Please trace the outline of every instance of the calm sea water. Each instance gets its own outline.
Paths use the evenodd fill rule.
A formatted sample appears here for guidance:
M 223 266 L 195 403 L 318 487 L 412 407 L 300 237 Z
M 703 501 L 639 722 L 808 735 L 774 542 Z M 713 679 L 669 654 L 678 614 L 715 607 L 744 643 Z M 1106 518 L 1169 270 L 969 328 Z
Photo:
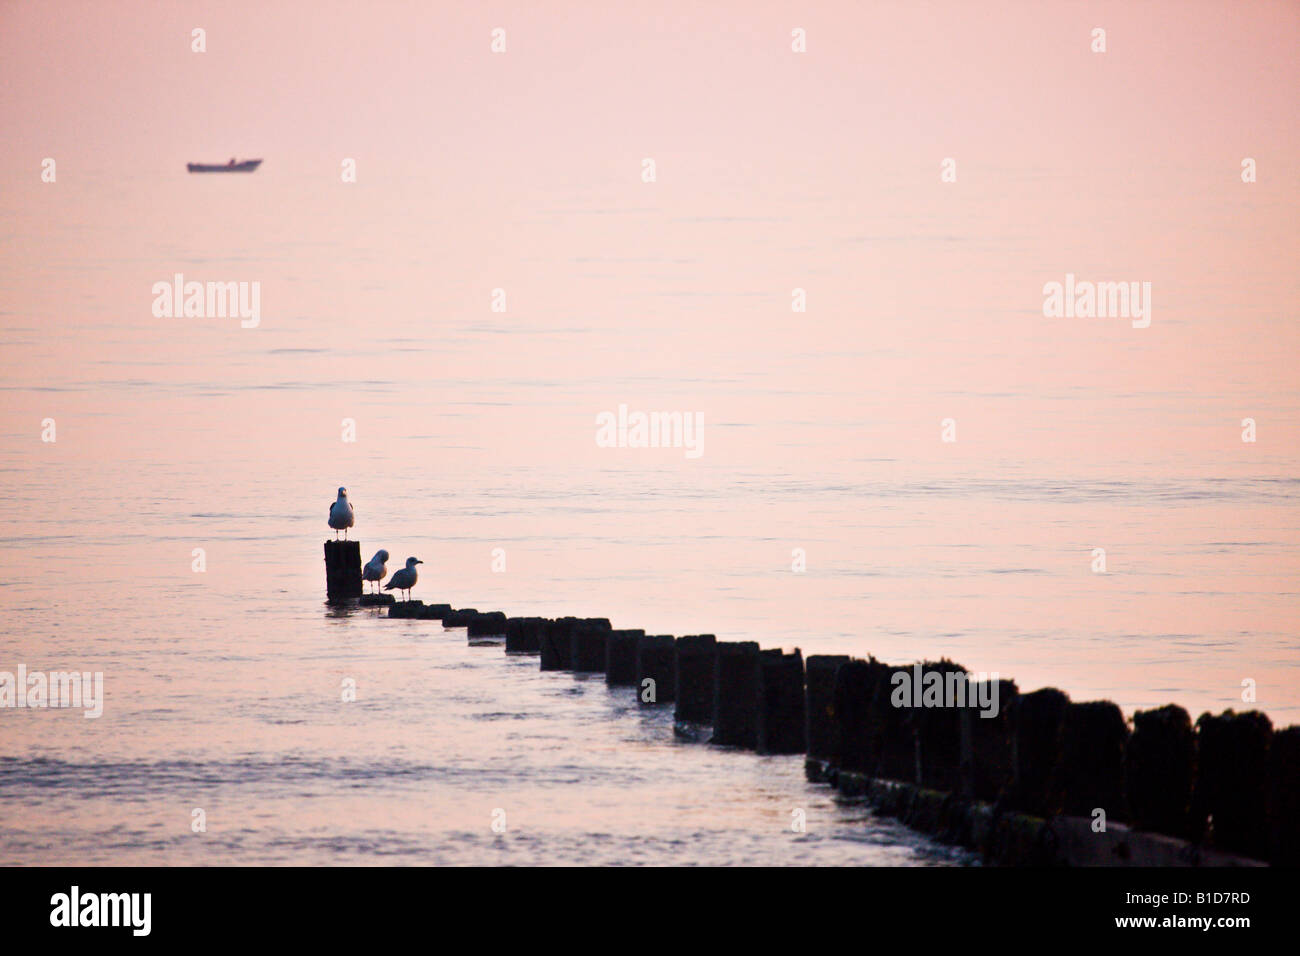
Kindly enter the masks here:
M 519 184 L 501 195 L 466 196 L 408 170 L 344 185 L 269 163 L 253 177 L 185 177 L 169 166 L 124 180 L 93 170 L 49 188 L 21 183 L 5 199 L 0 565 L 0 669 L 103 671 L 107 703 L 96 721 L 68 711 L 0 711 L 0 863 L 696 863 L 921 865 L 965 860 L 804 782 L 801 761 L 675 742 L 667 710 L 637 707 L 630 692 L 467 643 L 463 631 L 325 607 L 321 544 L 335 487 L 351 489 L 362 551 L 423 558 L 416 598 L 515 614 L 610 616 L 615 626 L 909 661 L 946 655 L 974 669 L 1135 709 L 1177 701 L 1193 712 L 1242 705 L 1242 680 L 1256 681 L 1259 706 L 1284 725 L 1300 710 L 1296 383 L 1281 373 L 1294 342 L 1294 275 L 1265 261 L 1245 298 L 1195 257 L 1170 255 L 1185 217 L 1117 231 L 1110 216 L 1143 190 L 1128 183 L 1088 194 L 1090 237 L 1114 237 L 1104 253 L 1072 233 L 1068 180 L 1003 179 L 939 208 L 906 184 L 848 197 L 742 179 L 731 196 L 669 188 L 651 194 L 612 182 Z M 1153 328 L 1043 320 L 1040 286 L 1066 272 L 1155 281 Z M 705 454 L 595 447 L 595 416 L 618 405 L 704 414 Z M 151 286 L 179 272 L 198 280 L 261 281 L 262 323 L 153 317 Z M 1202 228 L 1218 231 L 1229 260 L 1290 208 L 1263 198 L 1243 213 L 1203 183 Z M 1150 181 L 1170 196 L 1196 178 L 1163 173 Z M 809 312 L 790 312 L 791 288 L 808 289 Z M 1259 442 L 1242 443 L 1240 419 L 1259 420 Z M 952 417 L 958 442 L 940 442 L 941 420 Z M 1094 548 L 1105 548 L 1108 574 L 1093 574 Z M 193 809 L 206 811 L 207 833 L 191 833 Z M 506 290 L 507 312 L 490 311 L 494 288 Z M 790 830 L 794 809 L 807 812 L 807 833 Z M 41 441 L 44 418 L 55 419 L 57 442 Z M 340 701 L 344 680 L 356 681 L 356 702 Z

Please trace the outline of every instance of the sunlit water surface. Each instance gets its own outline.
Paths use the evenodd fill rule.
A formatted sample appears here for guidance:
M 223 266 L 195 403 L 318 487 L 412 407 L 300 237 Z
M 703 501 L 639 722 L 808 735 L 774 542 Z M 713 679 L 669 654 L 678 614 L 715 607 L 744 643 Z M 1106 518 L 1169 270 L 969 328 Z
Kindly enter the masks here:
M 107 701 L 97 721 L 66 711 L 0 711 L 0 863 L 589 863 L 928 864 L 962 859 L 804 782 L 801 761 L 676 742 L 669 715 L 595 679 L 539 672 L 536 659 L 468 645 L 464 632 L 323 606 L 325 514 L 338 484 L 351 489 L 363 551 L 424 558 L 417 598 L 516 614 L 608 616 L 616 626 L 909 661 L 946 655 L 972 668 L 1134 709 L 1178 701 L 1192 711 L 1238 706 L 1244 678 L 1277 724 L 1293 722 L 1298 706 L 1296 388 L 1278 372 L 1294 349 L 1294 277 L 1269 260 L 1255 266 L 1252 299 L 1234 301 L 1221 270 L 1159 252 L 1192 225 L 1223 237 L 1218 266 L 1281 234 L 1286 205 L 1245 199 L 1245 213 L 1206 186 L 1198 223 L 1155 216 L 1118 230 L 1110 216 L 1187 188 L 1196 175 L 1161 174 L 1138 186 L 1099 175 L 1076 203 L 1068 180 L 998 177 L 936 205 L 929 183 L 845 196 L 733 177 L 734 195 L 573 182 L 464 198 L 437 181 L 376 175 L 347 191 L 328 176 L 299 177 L 271 162 L 252 177 L 112 176 L 94 170 L 8 195 L 4 278 L 0 668 L 103 671 Z M 1152 328 L 1042 320 L 1039 290 L 1064 264 L 1099 277 L 1154 278 L 1160 296 Z M 262 282 L 262 324 L 153 317 L 151 285 L 178 272 L 193 278 Z M 595 415 L 619 405 L 705 414 L 705 454 L 595 447 Z M 809 313 L 790 313 L 793 285 L 812 288 Z M 1260 442 L 1240 442 L 1240 418 L 1258 418 Z M 1108 247 L 1073 237 L 1081 215 Z M 509 312 L 489 311 L 494 287 L 508 289 Z M 957 443 L 940 442 L 945 417 L 957 420 Z M 57 443 L 40 441 L 44 418 L 57 421 Z M 206 833 L 190 831 L 195 808 L 205 811 Z M 1092 573 L 1099 546 L 1109 573 Z

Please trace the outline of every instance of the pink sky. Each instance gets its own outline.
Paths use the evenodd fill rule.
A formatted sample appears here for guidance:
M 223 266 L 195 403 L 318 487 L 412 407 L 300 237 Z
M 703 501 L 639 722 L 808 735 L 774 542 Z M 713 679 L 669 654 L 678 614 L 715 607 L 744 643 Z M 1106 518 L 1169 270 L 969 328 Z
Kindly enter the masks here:
M 1295 3 L 659 3 L 655 4 L 177 3 L 162 1 L 124 6 L 90 3 L 7 3 L 0 7 L 1 116 L 6 137 L 5 165 L 17 171 L 46 156 L 63 157 L 71 170 L 130 162 L 167 170 L 188 159 L 252 153 L 302 165 L 349 154 L 377 167 L 417 163 L 434 176 L 490 176 L 508 171 L 514 188 L 567 176 L 577 181 L 621 176 L 627 158 L 652 154 L 675 160 L 663 181 L 687 187 L 690 176 L 739 164 L 775 166 L 775 175 L 868 173 L 878 163 L 908 167 L 927 180 L 938 156 L 956 156 L 971 169 L 1108 168 L 1260 158 L 1263 183 L 1296 180 L 1299 11 Z M 506 28 L 508 53 L 490 54 L 490 30 Z M 807 29 L 808 54 L 790 53 L 791 29 Z M 1107 53 L 1090 53 L 1090 31 L 1107 29 Z M 192 28 L 207 30 L 207 53 L 190 52 Z

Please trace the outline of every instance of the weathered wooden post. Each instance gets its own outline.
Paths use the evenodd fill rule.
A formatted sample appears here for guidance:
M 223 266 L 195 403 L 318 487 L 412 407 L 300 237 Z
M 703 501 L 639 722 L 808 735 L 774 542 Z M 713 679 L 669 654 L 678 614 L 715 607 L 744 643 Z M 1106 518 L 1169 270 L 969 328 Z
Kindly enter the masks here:
M 1062 727 L 1060 779 L 1062 784 L 1063 812 L 1069 815 L 1091 817 L 1096 809 L 1103 809 L 1107 821 L 1125 821 L 1129 819 L 1124 783 L 1124 754 L 1128 739 L 1128 728 L 1120 708 L 1111 701 L 1070 702 L 1066 709 Z
M 471 621 L 475 619 L 480 613 L 477 609 L 470 608 L 453 610 L 443 616 L 442 620 L 444 627 L 449 628 L 468 627 Z
M 757 744 L 758 663 L 760 652 L 758 642 L 718 642 L 716 646 L 717 654 L 713 717 L 713 732 L 712 743 L 754 749 Z
M 1197 720 L 1198 742 L 1198 768 L 1193 800 L 1195 821 L 1204 827 L 1208 818 L 1212 818 L 1212 839 L 1214 847 L 1264 860 L 1268 854 L 1267 785 L 1266 772 L 1272 729 L 1270 718 L 1257 710 L 1239 714 L 1229 710 L 1217 716 L 1206 713 Z
M 894 705 L 903 681 L 912 682 L 914 673 L 912 666 L 893 666 L 878 664 L 878 669 L 873 669 L 874 686 L 867 733 L 869 752 L 869 775 L 915 784 L 918 773 L 919 754 L 908 708 Z
M 1271 863 L 1276 866 L 1300 866 L 1300 727 L 1294 725 L 1273 734 L 1269 755 L 1269 799 Z
M 607 648 L 607 638 L 611 631 L 610 622 L 606 619 L 586 619 L 576 623 L 571 631 L 570 662 L 574 672 L 603 672 L 606 666 Z
M 644 630 L 636 629 L 610 630 L 606 638 L 606 662 L 605 669 L 607 685 L 628 685 L 635 684 L 637 675 L 637 650 L 638 640 L 646 635 Z
M 397 602 L 389 606 L 387 617 L 394 619 L 404 618 L 409 619 L 420 619 L 424 613 L 424 603 L 418 599 L 410 600 Z
M 363 590 L 361 553 L 359 541 L 351 540 L 325 540 L 324 551 L 327 575 L 327 597 L 330 601 L 359 598 Z
M 968 671 L 960 665 L 942 658 L 938 663 L 926 662 L 913 668 L 913 676 L 921 674 L 920 700 L 915 698 L 915 686 L 909 714 L 916 749 L 916 782 L 924 787 L 955 793 L 960 787 L 961 765 L 961 712 L 971 688 Z M 937 694 L 933 693 L 935 679 L 939 682 Z
M 389 605 L 388 618 L 402 618 L 428 620 L 441 620 L 454 612 L 448 604 L 436 604 L 426 605 L 418 599 L 406 600 Z
M 506 652 L 535 653 L 540 652 L 542 630 L 545 622 L 543 618 L 530 617 L 528 618 L 508 618 L 506 622 L 506 641 L 505 648 Z
M 871 733 L 872 709 L 877 684 L 886 679 L 890 669 L 887 665 L 872 658 L 868 660 L 849 660 L 836 669 L 833 696 L 834 722 L 831 743 L 831 764 L 838 770 L 861 774 L 874 773 L 873 742 Z
M 1057 766 L 1061 752 L 1062 728 L 1070 697 L 1056 688 L 1044 688 L 1017 697 L 1012 712 L 1012 743 L 1014 783 L 1012 797 L 1014 808 L 1041 817 L 1050 817 L 1060 812 L 1062 804 Z
M 487 612 L 477 614 L 467 621 L 468 637 L 504 636 L 507 618 L 504 612 Z
M 1189 714 L 1184 708 L 1171 704 L 1158 709 L 1135 712 L 1133 716 L 1134 731 L 1128 741 L 1125 757 L 1126 794 L 1134 825 L 1144 830 L 1184 838 L 1191 837 L 1190 810 L 1196 763 L 1195 737 Z
M 784 654 L 778 649 L 760 655 L 757 673 L 757 706 L 756 749 L 763 754 L 787 754 L 804 753 L 806 749 L 804 663 L 800 649 L 796 648 L 791 654 Z
M 543 627 L 540 644 L 540 669 L 544 671 L 553 670 L 568 670 L 571 665 L 571 633 L 577 619 L 572 617 L 567 617 L 546 621 Z
M 1018 690 L 1014 681 L 1005 679 L 991 680 L 969 683 L 967 706 L 961 712 L 961 795 L 967 799 L 993 802 L 1011 790 L 1013 781 L 1011 724 L 1010 715 Z
M 716 662 L 716 637 L 710 634 L 678 637 L 676 641 L 676 697 L 675 720 L 704 724 L 710 723 L 713 715 L 713 699 Z
M 805 707 L 807 755 L 809 761 L 828 761 L 833 755 L 834 717 L 834 686 L 836 673 L 840 667 L 851 659 L 846 655 L 811 655 L 805 661 L 805 680 L 806 688 Z
M 675 668 L 674 657 L 675 643 L 672 635 L 651 635 L 639 638 L 637 645 L 637 661 L 636 692 L 638 701 L 644 704 L 659 704 L 673 702 L 675 698 Z

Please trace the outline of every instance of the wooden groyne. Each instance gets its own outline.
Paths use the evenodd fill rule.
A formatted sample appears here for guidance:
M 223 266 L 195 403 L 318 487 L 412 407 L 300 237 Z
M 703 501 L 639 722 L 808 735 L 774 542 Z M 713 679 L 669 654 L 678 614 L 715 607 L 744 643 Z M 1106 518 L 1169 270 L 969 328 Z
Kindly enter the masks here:
M 604 675 L 609 686 L 627 686 L 645 706 L 674 706 L 676 733 L 688 739 L 772 754 L 804 754 L 806 777 L 944 842 L 968 847 L 994 865 L 1236 866 L 1300 864 L 1300 725 L 1276 731 L 1261 712 L 1203 714 L 1194 724 L 1186 710 L 1174 704 L 1125 716 L 1109 701 L 1076 702 L 1054 687 L 1021 694 L 1013 680 L 975 682 L 962 706 L 897 706 L 893 693 L 899 676 L 970 677 L 962 666 L 946 660 L 901 666 L 837 655 L 802 656 L 801 651 L 762 650 L 756 642 L 720 642 L 712 635 L 648 635 L 642 630 L 612 628 L 609 619 L 524 617 L 369 595 L 367 604 L 389 603 L 387 616 L 464 628 L 468 638 L 503 643 L 507 653 L 538 655 L 540 669 Z M 343 570 L 328 570 L 329 592 L 349 594 L 355 552 L 356 594 L 360 595 L 360 551 L 357 542 L 326 542 L 327 570 L 332 551 Z M 974 702 L 996 700 L 996 714 Z

